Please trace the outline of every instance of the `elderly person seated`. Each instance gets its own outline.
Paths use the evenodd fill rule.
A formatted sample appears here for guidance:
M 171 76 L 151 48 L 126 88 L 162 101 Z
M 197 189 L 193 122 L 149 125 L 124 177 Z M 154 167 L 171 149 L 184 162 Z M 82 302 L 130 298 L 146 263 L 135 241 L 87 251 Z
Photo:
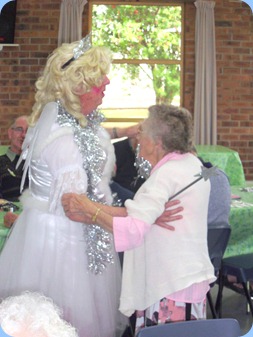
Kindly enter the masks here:
M 0 322 L 1 326 L 0 331 L 0 336 L 23 337 L 78 337 L 76 330 L 68 323 L 61 318 L 61 314 L 59 309 L 52 301 L 52 300 L 38 293 L 25 292 L 20 295 L 7 298 L 0 303 Z
M 149 108 L 149 116 L 143 123 L 138 137 L 138 141 L 140 146 L 139 155 L 149 162 L 149 166 L 152 170 L 149 177 L 136 193 L 133 200 L 127 200 L 124 207 L 113 207 L 99 204 L 90 200 L 86 196 L 71 193 L 63 195 L 62 202 L 66 214 L 71 220 L 93 224 L 97 224 L 114 234 L 114 242 L 117 251 L 125 251 L 124 256 L 123 274 L 120 307 L 120 311 L 128 317 L 137 309 L 137 331 L 141 326 L 185 319 L 185 313 L 186 303 L 191 303 L 191 319 L 205 319 L 205 301 L 209 286 L 215 279 L 213 268 L 209 258 L 207 244 L 207 219 L 210 184 L 208 180 L 201 179 L 186 189 L 184 188 L 193 182 L 201 171 L 202 165 L 198 158 L 191 153 L 192 141 L 192 116 L 186 109 L 172 106 L 160 105 L 154 105 Z M 184 215 L 182 219 L 174 222 L 176 231 L 169 231 L 155 224 L 156 218 L 162 214 L 166 201 L 182 190 L 184 191 L 176 196 L 184 209 Z
M 231 189 L 229 179 L 225 172 L 218 168 L 216 168 L 215 174 L 210 177 L 210 181 L 211 187 L 209 200 L 208 215 L 208 227 L 214 227 L 219 224 L 228 225 L 226 226 L 230 228 L 229 219 L 231 204 Z M 209 168 L 213 167 L 212 163 L 206 162 L 200 157 L 198 157 L 202 163 L 204 167 Z M 197 156 L 197 150 L 194 145 L 191 152 Z
M 10 141 L 10 145 L 8 149 L 6 154 L 0 156 L 0 188 L 1 198 L 13 201 L 17 201 L 20 195 L 20 187 L 23 171 L 24 160 L 17 168 L 16 166 L 20 156 L 22 149 L 22 145 L 27 132 L 28 124 L 27 116 L 21 116 L 17 118 L 13 121 L 8 129 L 8 136 Z M 25 181 L 25 188 L 28 184 L 28 180 Z

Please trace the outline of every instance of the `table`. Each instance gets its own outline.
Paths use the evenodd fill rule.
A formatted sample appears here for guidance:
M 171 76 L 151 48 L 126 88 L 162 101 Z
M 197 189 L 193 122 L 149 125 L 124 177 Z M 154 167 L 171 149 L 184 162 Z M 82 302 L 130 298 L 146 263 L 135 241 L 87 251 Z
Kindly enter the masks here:
M 249 190 L 249 192 L 241 191 L 241 187 L 232 186 L 231 189 L 232 193 L 241 197 L 241 199 L 232 201 L 229 221 L 231 226 L 231 234 L 229 242 L 227 248 L 225 252 L 225 257 L 236 255 L 249 253 L 253 253 L 253 187 L 243 187 Z
M 210 162 L 218 167 L 224 171 L 228 175 L 230 182 L 230 186 L 245 186 L 245 178 L 244 171 L 238 152 L 226 147 L 218 145 L 196 145 L 197 152 L 199 157 L 200 157 L 205 161 Z

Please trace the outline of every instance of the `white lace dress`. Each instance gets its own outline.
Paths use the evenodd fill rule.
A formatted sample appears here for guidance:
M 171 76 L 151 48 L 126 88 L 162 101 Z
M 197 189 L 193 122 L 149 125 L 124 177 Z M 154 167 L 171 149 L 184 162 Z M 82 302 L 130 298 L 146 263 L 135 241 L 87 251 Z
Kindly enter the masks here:
M 49 103 L 46 107 L 35 128 L 29 130 L 24 145 L 28 150 L 26 165 L 29 172 L 30 188 L 22 194 L 23 210 L 15 224 L 8 238 L 0 256 L 0 297 L 5 298 L 11 295 L 16 295 L 25 290 L 40 292 L 49 297 L 62 309 L 64 318 L 77 328 L 80 337 L 109 337 L 120 336 L 126 324 L 126 319 L 118 311 L 121 280 L 121 271 L 118 256 L 115 252 L 111 235 L 107 233 L 100 233 L 100 239 L 106 238 L 107 249 L 99 255 L 96 241 L 90 244 L 89 240 L 96 230 L 87 232 L 88 226 L 84 224 L 71 221 L 65 217 L 61 203 L 61 195 L 66 192 L 86 193 L 90 183 L 89 174 L 84 169 L 86 159 L 81 153 L 80 148 L 74 140 L 72 127 L 65 125 L 59 125 L 57 118 L 59 111 L 57 103 Z M 91 131 L 96 133 L 95 137 L 100 145 L 100 149 L 104 159 L 98 165 L 103 168 L 103 173 L 97 182 L 95 191 L 97 199 L 110 204 L 112 200 L 109 184 L 110 177 L 114 163 L 114 152 L 107 132 L 97 124 Z M 93 152 L 93 158 L 90 163 L 96 167 L 96 156 Z M 109 257 L 107 262 L 105 256 Z

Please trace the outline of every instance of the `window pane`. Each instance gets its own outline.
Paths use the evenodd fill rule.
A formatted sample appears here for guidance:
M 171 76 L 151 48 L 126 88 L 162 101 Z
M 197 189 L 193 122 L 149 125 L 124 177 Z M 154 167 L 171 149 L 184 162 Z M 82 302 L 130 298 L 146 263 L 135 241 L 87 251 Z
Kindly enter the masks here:
M 148 106 L 158 103 L 170 103 L 179 105 L 180 95 L 180 67 L 177 65 L 156 65 L 143 64 L 139 65 L 125 64 L 113 64 L 109 76 L 111 83 L 106 88 L 106 93 L 101 108 L 108 118 L 116 117 L 120 109 L 120 118 L 141 118 L 146 117 Z
M 181 53 L 182 27 L 182 17 L 183 13 L 181 5 L 163 5 L 158 3 L 154 5 L 128 4 L 97 4 L 93 1 L 92 6 L 92 38 L 94 45 L 106 45 L 113 51 L 113 64 L 109 76 L 111 83 L 107 88 L 101 109 L 110 120 L 128 120 L 142 119 L 147 116 L 147 109 L 150 105 L 162 103 L 180 105 L 181 75 L 183 60 Z
M 131 59 L 162 59 L 181 60 L 181 6 L 157 6 L 135 5 L 93 5 L 92 16 L 92 23 L 93 41 L 97 44 L 108 45 L 115 53 L 115 58 L 122 59 L 122 58 Z

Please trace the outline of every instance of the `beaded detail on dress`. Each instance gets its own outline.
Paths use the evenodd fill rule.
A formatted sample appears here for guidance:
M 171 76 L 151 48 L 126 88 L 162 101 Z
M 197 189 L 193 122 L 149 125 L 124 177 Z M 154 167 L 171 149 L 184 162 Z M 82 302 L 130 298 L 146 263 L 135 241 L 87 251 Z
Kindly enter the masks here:
M 98 184 L 101 180 L 106 160 L 106 154 L 100 144 L 97 132 L 101 122 L 103 122 L 105 118 L 102 114 L 95 110 L 86 117 L 88 122 L 86 127 L 82 128 L 76 119 L 65 110 L 60 101 L 57 101 L 58 110 L 57 121 L 60 126 L 69 126 L 72 128 L 74 136 L 74 140 L 78 147 L 83 159 L 83 167 L 87 174 L 88 182 L 87 195 L 91 200 L 105 204 L 106 203 L 104 194 L 98 190 Z M 114 263 L 112 249 L 113 246 L 111 234 L 106 231 L 97 225 L 86 225 L 84 228 L 84 234 L 87 244 L 88 268 L 91 272 L 98 274 L 102 273 L 106 268 L 107 264 Z

